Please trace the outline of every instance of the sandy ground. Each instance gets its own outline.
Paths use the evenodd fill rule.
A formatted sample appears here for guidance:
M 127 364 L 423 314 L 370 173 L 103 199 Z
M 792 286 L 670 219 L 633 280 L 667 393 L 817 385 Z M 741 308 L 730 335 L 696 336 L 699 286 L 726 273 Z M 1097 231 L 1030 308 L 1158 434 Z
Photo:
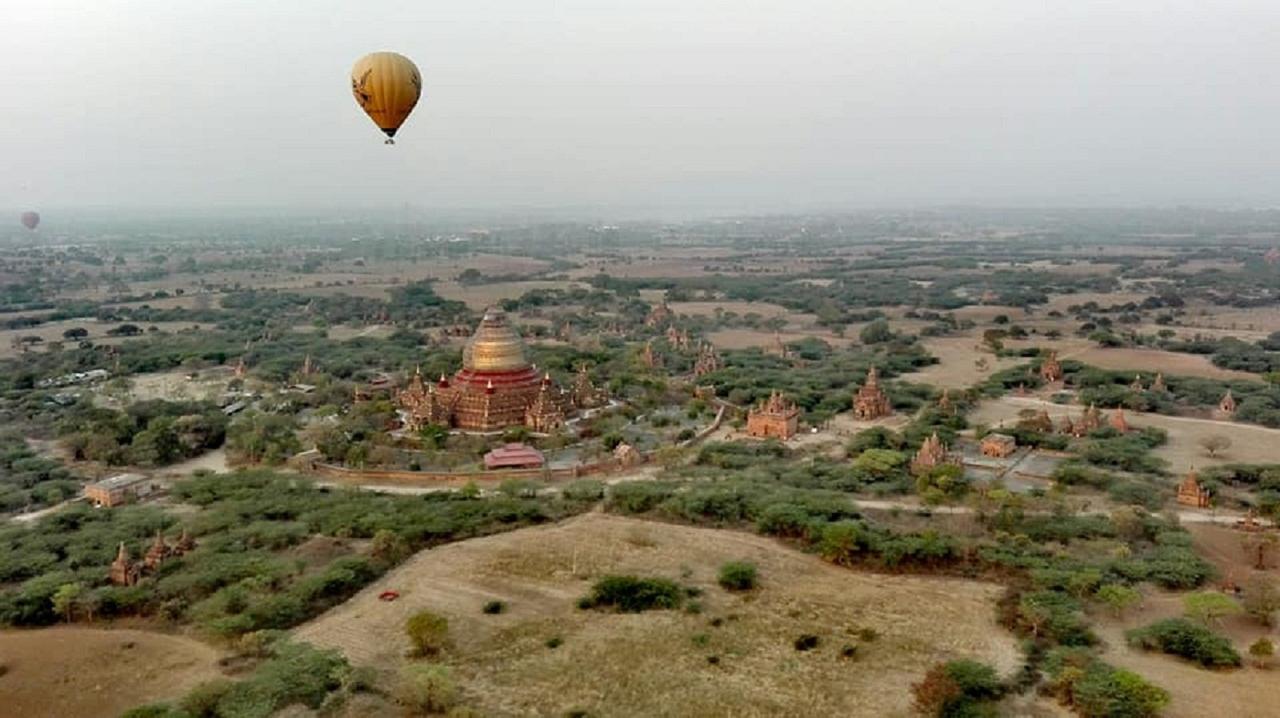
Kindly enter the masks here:
M 1190 662 L 1160 653 L 1143 651 L 1127 646 L 1123 635 L 1125 630 L 1140 627 L 1161 619 L 1183 615 L 1182 595 L 1151 591 L 1140 609 L 1132 611 L 1122 620 L 1101 611 L 1095 615 L 1095 628 L 1107 645 L 1102 659 L 1114 665 L 1134 671 L 1171 693 L 1171 702 L 1162 715 L 1168 718 L 1201 718 L 1205 716 L 1227 716 L 1243 718 L 1274 718 L 1280 709 L 1280 683 L 1274 671 L 1266 671 L 1247 666 L 1239 669 L 1211 671 Z M 1227 619 L 1213 630 L 1227 635 L 1247 660 L 1247 645 L 1262 635 L 1271 635 L 1274 642 L 1280 638 L 1253 620 L 1241 616 Z
M 187 380 L 187 372 L 177 371 L 139 374 L 129 377 L 131 401 L 143 401 L 156 399 L 175 400 L 217 400 L 226 390 L 227 385 L 232 377 L 232 372 L 227 368 L 211 368 L 199 372 L 199 377 L 194 380 Z
M 219 473 L 223 473 L 229 470 L 225 448 L 219 448 L 188 460 L 165 467 L 157 471 L 160 476 L 173 477 L 181 477 L 190 475 L 198 470 L 204 469 Z
M 420 553 L 348 602 L 295 631 L 300 639 L 342 649 L 354 663 L 392 669 L 405 661 L 404 619 L 427 608 L 449 618 L 453 646 L 445 655 L 471 704 L 489 715 L 558 715 L 577 708 L 593 715 L 806 716 L 818 715 L 909 716 L 909 685 L 934 661 L 963 656 L 989 661 L 1007 673 L 1020 661 L 1013 638 L 995 625 L 992 604 L 1001 589 L 993 584 L 960 580 L 876 575 L 842 569 L 753 534 L 668 525 L 594 513 L 565 522 L 452 544 Z M 701 614 L 671 611 L 624 615 L 577 610 L 574 605 L 595 577 L 611 573 L 662 576 L 703 590 Z M 750 559 L 760 568 L 761 588 L 743 596 L 729 594 L 714 584 L 718 566 L 730 559 Z M 820 636 L 818 649 L 798 653 L 791 644 L 802 632 Z M 507 601 L 510 610 L 498 616 L 483 615 L 480 608 L 491 599 Z M 392 587 L 403 594 L 394 604 L 378 601 L 377 594 Z M 860 643 L 858 659 L 840 659 L 841 646 Z M 880 633 L 875 641 L 859 641 L 855 632 L 867 626 Z M 551 636 L 564 640 L 558 649 L 545 647 Z
M 962 336 L 930 338 L 921 342 L 928 353 L 938 358 L 940 363 L 926 367 L 920 371 L 904 375 L 903 379 L 913 382 L 930 384 L 940 388 L 963 389 L 983 381 L 990 374 L 1027 361 L 1019 358 L 999 358 L 988 352 L 980 352 L 975 348 L 981 341 L 978 336 Z M 974 364 L 981 357 L 985 357 L 989 366 L 985 372 Z
M 1154 451 L 1155 455 L 1169 462 L 1169 469 L 1179 475 L 1194 467 L 1212 466 L 1228 463 L 1271 463 L 1277 460 L 1280 443 L 1280 430 L 1240 423 L 1126 411 L 1126 419 L 1132 427 L 1154 426 L 1168 431 L 1168 442 Z M 1002 422 L 1015 423 L 1018 419 L 1018 411 L 1025 409 L 1046 409 L 1056 424 L 1067 413 L 1076 418 L 1084 409 L 1076 405 L 1064 406 L 1033 397 L 1006 396 L 999 399 L 982 402 L 970 417 L 971 423 L 985 423 L 994 427 Z M 1215 457 L 1210 458 L 1199 444 L 1200 439 L 1211 435 L 1222 435 L 1232 440 L 1232 446 Z
M 695 301 L 691 302 L 672 302 L 668 305 L 678 315 L 689 315 L 714 316 L 718 308 L 726 313 L 732 312 L 742 316 L 753 313 L 768 318 L 783 316 L 788 314 L 789 310 L 782 306 L 766 302 L 724 301 Z
M 89 332 L 87 339 L 97 345 L 109 345 L 127 341 L 130 337 L 117 337 L 107 336 L 106 332 L 125 322 L 100 322 L 90 319 L 53 322 L 36 326 L 10 330 L 0 330 L 0 359 L 18 356 L 22 351 L 12 345 L 14 338 L 37 336 L 43 338 L 43 343 L 31 345 L 30 352 L 43 352 L 48 350 L 47 345 L 54 342 L 62 342 L 64 348 L 74 349 L 79 340 L 68 340 L 63 337 L 63 332 L 72 328 L 83 328 Z M 144 330 L 153 325 L 166 332 L 173 332 L 203 326 L 197 323 L 176 322 L 136 323 Z
M 113 716 L 140 704 L 179 697 L 201 682 L 219 677 L 218 650 L 192 639 L 146 631 L 58 627 L 45 629 L 0 632 L 0 663 L 9 669 L 0 676 L 0 714 L 17 718 L 90 718 Z

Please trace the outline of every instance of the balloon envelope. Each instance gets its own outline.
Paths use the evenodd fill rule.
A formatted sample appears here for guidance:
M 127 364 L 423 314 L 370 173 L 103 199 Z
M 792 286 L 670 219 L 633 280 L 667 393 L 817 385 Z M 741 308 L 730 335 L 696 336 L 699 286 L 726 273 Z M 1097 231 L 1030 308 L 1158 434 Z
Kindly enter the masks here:
M 32 211 L 22 212 L 20 219 L 21 223 L 29 230 L 35 230 L 40 221 L 40 215 L 36 212 Z
M 352 68 L 351 77 L 352 92 L 358 104 L 374 122 L 389 138 L 393 137 L 415 107 L 421 95 L 422 83 L 420 73 L 412 61 L 402 55 L 391 52 L 375 52 L 360 58 Z

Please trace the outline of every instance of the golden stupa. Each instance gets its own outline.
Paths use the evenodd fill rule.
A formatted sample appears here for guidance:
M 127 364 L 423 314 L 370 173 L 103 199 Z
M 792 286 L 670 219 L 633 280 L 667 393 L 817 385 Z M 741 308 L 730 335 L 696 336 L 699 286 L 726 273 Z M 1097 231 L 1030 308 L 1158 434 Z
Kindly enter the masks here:
M 498 431 L 511 426 L 524 425 L 543 433 L 563 425 L 569 401 L 548 375 L 540 376 L 536 368 L 528 361 L 524 343 L 501 310 L 491 307 L 485 313 L 475 332 L 463 349 L 463 367 L 450 378 L 443 376 L 434 385 L 424 382 L 419 371 L 415 373 L 408 387 L 397 395 L 398 402 L 405 411 L 406 423 L 413 431 L 431 423 L 471 431 Z

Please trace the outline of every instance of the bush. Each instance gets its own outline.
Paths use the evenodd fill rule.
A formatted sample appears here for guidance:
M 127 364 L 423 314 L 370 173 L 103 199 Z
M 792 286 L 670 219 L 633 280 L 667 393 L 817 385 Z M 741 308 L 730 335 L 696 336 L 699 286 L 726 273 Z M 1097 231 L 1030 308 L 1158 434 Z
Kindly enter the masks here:
M 683 593 L 677 584 L 667 579 L 640 578 L 633 576 L 605 576 L 595 583 L 590 594 L 579 601 L 579 608 L 587 609 L 608 607 L 627 613 L 636 613 L 653 609 L 674 609 L 680 606 L 684 598 Z
M 483 613 L 492 615 L 501 614 L 506 610 L 506 606 L 505 602 L 498 600 L 494 600 L 486 603 L 483 607 Z
M 998 699 L 1003 693 L 1003 687 L 994 668 L 978 662 L 969 660 L 955 660 L 934 665 L 920 682 L 913 685 L 914 704 L 918 711 L 928 716 L 973 716 L 994 715 L 994 711 L 988 702 Z
M 811 650 L 819 645 L 820 640 L 818 636 L 813 634 L 803 634 L 794 640 L 794 647 L 796 651 L 807 651 Z
M 1169 700 L 1168 693 L 1131 672 L 1117 669 L 1099 660 L 1085 648 L 1059 648 L 1048 652 L 1043 663 L 1044 669 L 1050 680 L 1050 688 L 1062 703 L 1073 706 L 1079 714 L 1088 718 L 1100 718 L 1113 716 L 1129 718 L 1148 718 L 1158 715 Z
M 447 667 L 439 664 L 413 664 L 404 667 L 401 671 L 395 693 L 397 700 L 410 711 L 417 713 L 444 713 L 456 705 L 458 692 Z
M 428 656 L 437 654 L 447 646 L 448 622 L 445 618 L 429 611 L 421 611 L 410 617 L 406 622 L 405 630 L 413 646 L 415 654 L 421 656 Z
M 1156 622 L 1143 628 L 1131 630 L 1126 633 L 1126 638 L 1130 644 L 1148 650 L 1155 650 L 1189 659 L 1207 667 L 1233 667 L 1241 665 L 1241 658 L 1229 641 L 1204 627 L 1181 617 Z
M 725 589 L 731 591 L 745 591 L 755 588 L 757 581 L 757 570 L 755 564 L 744 561 L 731 561 L 722 565 L 719 572 L 718 582 Z

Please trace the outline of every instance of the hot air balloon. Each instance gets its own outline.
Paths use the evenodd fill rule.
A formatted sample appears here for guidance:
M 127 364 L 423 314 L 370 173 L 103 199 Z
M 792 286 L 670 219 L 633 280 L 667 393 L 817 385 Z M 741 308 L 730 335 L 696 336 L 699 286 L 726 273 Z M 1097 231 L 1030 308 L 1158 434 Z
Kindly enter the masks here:
M 36 212 L 32 211 L 22 212 L 20 219 L 21 223 L 28 229 L 34 231 L 37 227 L 40 221 L 40 215 Z
M 412 61 L 402 55 L 391 52 L 375 52 L 360 58 L 352 68 L 351 77 L 352 92 L 357 102 L 366 113 L 387 136 L 386 144 L 393 144 L 396 132 L 412 111 L 420 98 L 422 86 L 421 75 Z

